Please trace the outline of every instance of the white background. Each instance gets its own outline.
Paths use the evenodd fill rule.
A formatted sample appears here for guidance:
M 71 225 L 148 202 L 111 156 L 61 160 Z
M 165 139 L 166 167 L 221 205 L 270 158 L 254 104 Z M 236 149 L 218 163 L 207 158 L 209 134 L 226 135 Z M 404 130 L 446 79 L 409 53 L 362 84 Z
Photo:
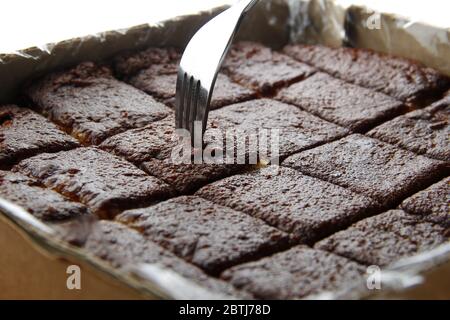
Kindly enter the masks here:
M 0 0 L 0 52 L 9 52 L 35 45 L 40 45 L 57 41 L 104 31 L 123 28 L 144 23 L 153 23 L 182 14 L 193 13 L 199 10 L 225 3 L 232 3 L 237 0 L 84 0 L 77 0 L 73 1 L 61 0 Z M 336 0 L 342 3 L 364 3 L 374 9 L 399 13 L 418 21 L 423 21 L 443 27 L 450 27 L 450 0 Z

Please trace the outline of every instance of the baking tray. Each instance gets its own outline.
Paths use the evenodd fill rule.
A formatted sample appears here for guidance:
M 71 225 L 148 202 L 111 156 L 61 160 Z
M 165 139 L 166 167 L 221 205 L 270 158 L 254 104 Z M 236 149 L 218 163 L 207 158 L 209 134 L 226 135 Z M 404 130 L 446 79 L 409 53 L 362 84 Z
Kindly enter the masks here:
M 66 243 L 55 236 L 55 231 L 35 218 L 21 207 L 0 198 L 0 290 L 0 298 L 127 299 L 221 299 L 229 297 L 209 292 L 175 273 L 162 269 L 157 265 L 137 265 L 127 271 L 119 271 L 81 249 Z M 443 29 L 386 13 L 377 13 L 378 22 L 382 25 L 381 29 L 367 29 L 367 22 L 375 13 L 361 6 L 345 6 L 331 0 L 286 0 L 266 1 L 262 0 L 246 18 L 236 39 L 257 41 L 276 49 L 290 43 L 324 44 L 335 47 L 346 45 L 371 49 L 415 59 L 450 76 L 450 58 L 449 29 Z M 142 49 L 151 46 L 171 46 L 184 47 L 198 28 L 228 7 L 224 6 L 194 14 L 178 17 L 152 25 L 148 24 L 132 26 L 126 29 L 109 31 L 0 55 L 0 103 L 13 102 L 24 81 L 58 68 L 72 65 L 85 60 L 97 61 L 108 59 L 122 51 Z M 433 250 L 399 261 L 382 272 L 382 290 L 367 290 L 366 283 L 359 283 L 345 292 L 336 293 L 326 292 L 311 298 L 328 299 L 398 298 L 450 298 L 450 242 Z M 72 265 L 78 265 L 82 271 L 82 290 L 69 290 L 66 285 L 67 267 Z

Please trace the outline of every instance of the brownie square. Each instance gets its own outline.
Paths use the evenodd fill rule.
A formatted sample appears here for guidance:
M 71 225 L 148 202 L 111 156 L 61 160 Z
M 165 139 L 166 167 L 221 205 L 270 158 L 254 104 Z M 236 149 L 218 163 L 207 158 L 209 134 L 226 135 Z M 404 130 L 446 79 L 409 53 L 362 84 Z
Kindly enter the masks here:
M 14 105 L 0 106 L 0 168 L 5 168 L 10 166 L 25 158 L 30 157 L 43 152 L 54 152 L 71 149 L 78 146 L 78 142 L 73 138 L 57 128 L 56 126 L 43 117 L 26 108 L 21 108 Z
M 315 146 L 319 144 L 337 139 L 349 133 L 348 130 L 314 116 L 292 105 L 290 105 L 270 99 L 258 99 L 231 105 L 214 111 L 209 114 L 210 123 L 212 128 L 218 128 L 222 130 L 232 129 L 251 134 L 263 129 L 271 130 L 275 129 L 279 130 L 279 155 L 283 157 L 302 150 Z
M 332 235 L 316 244 L 315 248 L 332 252 L 339 255 L 367 265 L 387 266 L 398 259 L 411 256 L 420 252 L 429 250 L 449 240 L 443 227 L 424 221 L 420 216 L 408 214 L 401 210 L 391 210 L 382 214 L 368 218 L 357 223 L 345 230 Z
M 239 265 L 225 271 L 221 276 L 225 280 L 230 282 L 237 288 L 250 292 L 258 299 L 297 299 L 329 291 L 338 292 L 348 289 L 364 280 L 365 268 L 357 263 L 330 253 L 302 246 L 298 246 L 291 249 L 257 261 Z
M 118 74 L 125 78 L 127 82 L 139 89 L 144 91 L 173 108 L 175 107 L 176 82 L 179 62 L 181 55 L 176 48 L 150 48 L 141 52 L 124 54 L 115 59 L 115 69 Z M 233 82 L 223 73 L 219 73 L 213 93 L 210 105 L 210 109 L 215 109 L 230 104 L 251 99 L 255 97 L 255 92 L 238 84 Z
M 235 289 L 231 285 L 219 280 L 208 276 L 196 267 L 187 263 L 156 244 L 146 239 L 136 231 L 116 222 L 110 221 L 99 221 L 92 225 L 82 246 L 91 254 L 110 263 L 113 267 L 125 270 L 135 267 L 140 264 L 154 264 L 170 270 L 182 276 L 198 285 L 217 293 L 243 298 L 249 298 L 250 296 L 244 292 Z
M 98 66 L 90 62 L 85 62 L 67 71 L 51 74 L 33 84 L 26 92 L 31 99 L 46 116 L 69 132 L 75 137 L 85 144 L 98 144 L 107 137 L 124 131 L 131 128 L 141 127 L 154 121 L 162 119 L 170 113 L 170 109 L 143 92 L 112 77 L 110 69 Z
M 244 170 L 250 166 L 245 164 L 207 163 L 196 164 L 190 159 L 189 163 L 176 163 L 172 157 L 172 152 L 181 146 L 180 142 L 176 139 L 174 121 L 173 117 L 168 117 L 160 121 L 155 122 L 143 128 L 135 129 L 112 137 L 104 141 L 100 146 L 103 150 L 111 152 L 134 163 L 148 173 L 161 179 L 170 185 L 177 191 L 182 194 L 191 192 L 208 183 L 231 174 Z M 213 140 L 209 144 L 207 133 L 204 142 L 213 149 Z
M 287 103 L 291 103 L 321 118 L 348 128 L 358 132 L 366 131 L 373 126 L 393 117 L 397 115 L 404 109 L 402 103 L 384 94 L 357 86 L 332 77 L 324 73 L 319 72 L 302 81 L 281 90 L 277 95 L 277 99 Z
M 175 102 L 177 71 L 178 67 L 175 63 L 170 65 L 154 65 L 140 72 L 136 75 L 130 78 L 128 82 L 135 87 L 144 91 L 173 108 L 175 108 Z M 210 110 L 216 109 L 226 105 L 243 101 L 248 100 L 256 96 L 254 91 L 231 81 L 226 75 L 219 72 L 215 85 L 210 105 Z
M 157 47 L 150 47 L 148 49 L 136 52 L 126 52 L 115 57 L 113 63 L 115 72 L 122 78 L 126 78 L 136 74 L 142 70 L 154 65 L 172 65 L 177 63 L 181 58 L 181 54 L 179 49 L 172 47 L 167 47 L 163 48 Z
M 410 213 L 422 216 L 425 220 L 437 223 L 447 228 L 450 228 L 450 177 L 447 177 L 439 182 L 422 191 L 421 191 L 406 199 L 401 203 L 401 208 Z
M 249 42 L 241 42 L 232 46 L 223 64 L 224 71 L 235 81 L 243 85 L 256 90 L 261 93 L 266 94 L 273 93 L 275 89 L 305 78 L 315 72 L 315 69 L 305 64 L 299 62 L 287 56 L 271 50 L 271 49 L 260 44 Z
M 271 167 L 267 167 L 260 170 L 245 174 L 232 176 L 208 185 L 199 190 L 196 195 L 243 212 L 260 219 L 277 228 L 286 232 L 292 233 L 295 240 L 301 243 L 311 243 L 344 227 L 372 213 L 377 208 L 377 204 L 367 197 L 357 194 L 338 186 L 304 175 L 297 171 L 289 168 L 280 167 L 276 171 Z
M 211 274 L 216 274 L 228 267 L 273 253 L 287 247 L 289 242 L 289 236 L 285 233 L 267 225 L 262 221 L 245 214 L 194 196 L 184 196 L 168 200 L 147 208 L 126 211 L 116 217 L 117 221 L 124 223 L 142 232 L 144 236 L 148 238 L 177 255 L 194 264 Z
M 450 162 L 450 150 L 449 146 L 450 134 L 450 96 L 424 109 L 411 112 L 396 118 L 375 128 L 369 132 L 369 135 L 388 143 L 393 144 L 416 153 L 425 155 L 429 157 L 445 161 Z
M 423 187 L 439 178 L 446 169 L 445 163 L 427 158 L 359 134 L 355 134 L 339 140 L 292 156 L 283 161 L 283 165 L 295 168 L 307 174 L 350 189 L 355 192 L 369 196 L 386 205 L 393 205 L 405 197 L 419 190 Z
M 123 210 L 145 206 L 168 197 L 172 194 L 170 187 L 158 179 L 148 175 L 131 164 L 108 153 L 95 148 L 89 147 L 51 154 L 43 154 L 24 160 L 14 167 L 15 170 L 35 178 L 41 183 L 69 197 L 85 204 L 101 217 L 111 217 Z
M 77 217 L 89 214 L 89 212 L 85 206 L 79 203 L 74 202 L 69 199 L 62 196 L 56 192 L 50 189 L 46 189 L 36 182 L 28 177 L 18 173 L 4 171 L 0 171 L 0 197 L 21 206 L 31 214 L 37 218 L 46 221 L 59 221 Z
M 379 53 L 370 50 L 350 48 L 340 48 L 334 49 L 322 46 L 289 45 L 282 50 L 286 54 L 298 60 L 309 64 L 336 77 L 361 86 L 379 91 L 405 102 L 410 102 L 422 105 L 428 104 L 430 98 L 434 98 L 444 91 L 449 85 L 449 79 L 443 75 L 432 69 L 424 67 L 410 60 Z

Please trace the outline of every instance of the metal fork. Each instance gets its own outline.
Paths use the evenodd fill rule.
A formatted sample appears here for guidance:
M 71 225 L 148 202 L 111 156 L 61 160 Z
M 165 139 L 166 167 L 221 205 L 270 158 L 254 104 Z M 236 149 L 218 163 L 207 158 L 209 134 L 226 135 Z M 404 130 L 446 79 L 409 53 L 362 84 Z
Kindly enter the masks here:
M 240 0 L 229 8 L 212 19 L 196 32 L 188 44 L 182 56 L 178 72 L 176 87 L 176 128 L 180 128 L 187 129 L 191 135 L 192 145 L 199 134 L 203 142 L 203 135 L 206 128 L 210 103 L 217 75 L 224 58 L 229 49 L 238 28 L 244 16 L 253 6 L 259 0 Z M 198 125 L 194 126 L 194 122 L 196 123 L 201 122 L 201 131 Z

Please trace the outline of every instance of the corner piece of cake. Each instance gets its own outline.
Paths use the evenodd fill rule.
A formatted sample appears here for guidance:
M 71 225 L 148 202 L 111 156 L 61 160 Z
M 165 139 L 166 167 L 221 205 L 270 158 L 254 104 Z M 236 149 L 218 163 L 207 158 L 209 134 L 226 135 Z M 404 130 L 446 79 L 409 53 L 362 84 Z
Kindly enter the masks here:
M 22 207 L 38 219 L 50 222 L 56 222 L 63 221 L 82 216 L 89 215 L 90 211 L 82 204 L 65 197 L 54 191 L 45 187 L 32 179 L 19 173 L 15 173 L 6 171 L 0 171 L 0 197 L 12 202 Z
M 376 216 L 368 218 L 358 222 L 347 229 L 336 233 L 316 244 L 315 248 L 328 251 L 353 260 L 366 265 L 376 265 L 380 267 L 384 267 L 402 258 L 408 257 L 424 251 L 430 250 L 448 241 L 449 236 L 444 227 L 433 223 L 427 222 L 422 216 L 409 214 L 401 210 L 391 210 Z
M 420 106 L 424 106 L 437 97 L 450 86 L 450 79 L 433 69 L 425 67 L 420 64 L 410 60 L 365 49 L 340 47 L 335 49 L 323 46 L 297 45 L 289 45 L 284 48 L 284 53 L 300 61 L 308 64 L 331 75 L 357 85 L 382 92 L 401 101 Z
M 79 146 L 78 141 L 59 129 L 57 126 L 38 114 L 27 108 L 22 108 L 15 105 L 5 105 L 0 107 L 0 168 L 6 168 L 16 163 L 25 158 L 33 156 L 39 153 L 48 152 L 54 152 L 71 149 Z

